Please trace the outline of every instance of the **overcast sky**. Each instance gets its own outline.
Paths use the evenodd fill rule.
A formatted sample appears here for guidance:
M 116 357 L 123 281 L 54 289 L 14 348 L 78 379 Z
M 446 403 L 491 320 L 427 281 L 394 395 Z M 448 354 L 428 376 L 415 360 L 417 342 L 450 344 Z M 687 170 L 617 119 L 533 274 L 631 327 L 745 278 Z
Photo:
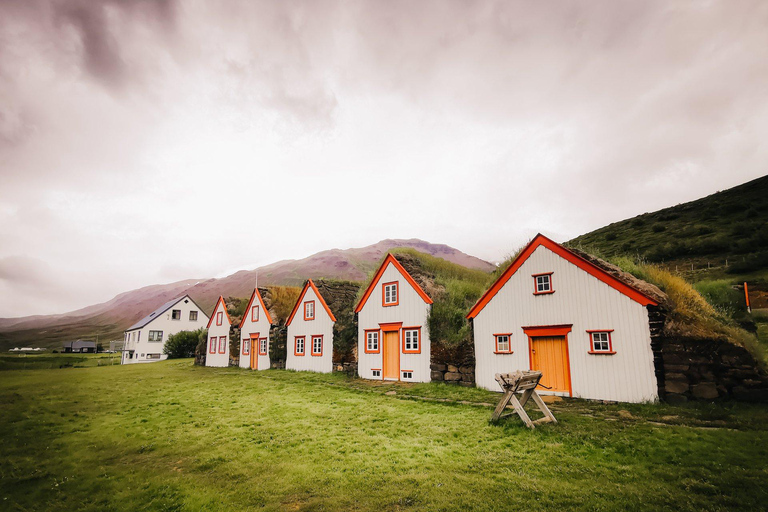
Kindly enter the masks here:
M 501 259 L 538 231 L 563 241 L 617 220 L 691 200 L 768 173 L 768 2 L 681 2 L 462 2 L 434 1 L 324 2 L 81 1 L 1 0 L 0 11 L 0 317 L 66 312 L 144 285 L 217 276 L 287 258 L 300 258 L 324 249 L 364 246 L 385 238 L 419 238 L 448 245 L 493 262 Z

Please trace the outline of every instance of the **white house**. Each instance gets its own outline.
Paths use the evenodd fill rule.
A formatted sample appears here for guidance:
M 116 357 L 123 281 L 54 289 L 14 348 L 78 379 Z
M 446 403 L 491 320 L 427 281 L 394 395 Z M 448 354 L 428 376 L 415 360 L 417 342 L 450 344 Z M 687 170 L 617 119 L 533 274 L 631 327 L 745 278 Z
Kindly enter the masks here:
M 417 382 L 430 382 L 430 339 L 427 326 L 432 300 L 392 254 L 388 254 L 355 309 L 358 319 L 358 372 L 361 378 L 381 380 L 399 380 Z
M 540 389 L 544 393 L 586 398 L 630 402 L 652 401 L 658 399 L 658 389 L 654 366 L 647 306 L 658 306 L 658 301 L 578 254 L 539 234 L 524 249 L 507 269 L 473 307 L 467 316 L 473 324 L 476 365 L 476 385 L 490 390 L 501 391 L 494 378 L 494 374 L 530 369 L 543 371 L 542 384 L 552 389 Z
M 222 296 L 220 296 L 207 325 L 208 331 L 208 344 L 206 358 L 206 366 L 213 367 L 225 367 L 229 366 L 230 353 L 229 346 L 229 338 L 230 328 L 232 323 L 227 311 L 226 305 Z
M 246 308 L 239 326 L 241 333 L 241 341 L 239 367 L 257 370 L 270 369 L 269 347 L 270 339 L 269 335 L 272 319 L 256 287 Z
M 333 327 L 336 319 L 315 285 L 310 278 L 305 284 L 293 309 L 286 323 L 287 329 L 287 346 L 286 369 L 303 370 L 327 373 L 332 372 L 333 340 Z
M 163 352 L 165 342 L 170 335 L 183 331 L 193 331 L 204 327 L 208 321 L 208 317 L 198 305 L 187 294 L 166 303 L 127 329 L 124 333 L 124 339 L 121 363 L 125 364 L 154 362 L 168 358 Z

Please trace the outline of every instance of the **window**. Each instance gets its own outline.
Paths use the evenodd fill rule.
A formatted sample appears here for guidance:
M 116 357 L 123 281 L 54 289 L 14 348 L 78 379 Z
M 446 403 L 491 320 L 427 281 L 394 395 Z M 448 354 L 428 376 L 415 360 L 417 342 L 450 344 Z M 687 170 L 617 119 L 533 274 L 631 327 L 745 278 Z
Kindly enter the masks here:
M 250 355 L 250 339 L 246 338 L 242 340 L 242 354 L 245 355 Z
M 534 290 L 534 294 L 546 294 L 554 292 L 552 285 L 552 272 L 548 273 L 540 274 L 533 275 L 535 287 Z
M 398 304 L 398 282 L 392 282 L 383 284 L 383 306 L 392 306 Z
M 226 343 L 227 337 L 223 336 L 219 338 L 219 353 L 222 354 L 226 353 Z
M 414 373 L 410 370 L 404 370 L 400 373 L 402 374 L 402 379 L 412 379 L 413 377 L 412 373 Z
M 305 337 L 303 336 L 299 336 L 295 337 L 295 344 L 294 355 L 299 356 L 304 356 L 305 352 L 305 346 L 304 348 L 305 341 Z
M 209 349 L 209 353 L 214 354 L 216 353 L 217 338 L 215 337 L 211 337 L 210 340 Z
M 198 311 L 190 311 L 189 316 L 189 321 L 197 321 L 198 319 Z
M 141 331 L 138 331 L 137 336 L 137 341 L 140 341 L 141 335 Z
M 403 328 L 403 353 L 420 353 L 420 328 Z
M 372 376 L 375 377 L 381 377 L 381 370 L 379 369 L 375 369 L 373 370 L 372 371 Z
M 586 331 L 590 334 L 591 348 L 589 353 L 594 354 L 614 354 L 612 346 L 612 335 L 611 337 L 612 330 L 604 330 L 602 331 Z
M 267 338 L 260 338 L 259 343 L 259 355 L 267 355 L 268 351 L 268 342 Z
M 323 348 L 323 336 L 312 336 L 312 350 L 311 354 L 314 356 L 322 356 Z
M 222 325 L 223 321 L 223 312 L 218 312 L 216 316 L 216 325 Z
M 161 355 L 162 354 L 147 354 L 147 358 L 150 359 L 160 359 Z
M 495 334 L 495 353 L 499 354 L 502 353 L 512 353 L 510 340 L 511 334 L 508 333 L 504 334 Z
M 308 301 L 304 303 L 304 320 L 314 320 L 315 316 L 315 307 L 314 309 L 315 304 L 314 301 Z
M 259 320 L 259 306 L 252 306 L 251 311 L 251 318 L 252 322 L 258 322 Z
M 181 310 L 174 309 L 172 312 L 171 319 L 174 320 L 180 320 L 181 318 Z
M 379 330 L 366 330 L 366 340 L 365 353 L 380 353 L 379 342 Z
M 161 342 L 163 337 L 163 331 L 154 330 L 150 330 L 149 332 L 148 339 L 149 342 Z

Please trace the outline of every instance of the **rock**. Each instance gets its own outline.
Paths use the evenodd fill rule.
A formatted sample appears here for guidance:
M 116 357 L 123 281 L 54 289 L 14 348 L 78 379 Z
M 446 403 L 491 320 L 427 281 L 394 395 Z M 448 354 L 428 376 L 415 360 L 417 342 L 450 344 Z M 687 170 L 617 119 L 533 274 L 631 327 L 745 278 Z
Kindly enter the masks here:
M 385 395 L 392 396 L 397 394 L 396 391 L 392 390 L 393 391 L 389 391 L 385 393 Z
M 702 383 L 695 385 L 691 387 L 691 392 L 693 396 L 700 399 L 704 399 L 709 400 L 717 398 L 719 395 L 715 383 L 711 382 L 702 382 Z
M 663 369 L 667 372 L 683 372 L 688 370 L 689 369 L 689 365 L 676 364 L 665 364 Z
M 462 374 L 462 376 L 461 380 L 464 382 L 474 382 L 475 379 L 474 374 Z
M 738 400 L 753 402 L 768 402 L 768 389 L 749 389 L 739 386 L 733 388 L 732 393 L 734 397 Z
M 446 372 L 444 376 L 444 381 L 455 382 L 461 380 L 461 374 L 457 372 Z
M 665 376 L 665 380 L 668 381 L 673 381 L 688 382 L 688 380 L 687 376 L 681 373 L 672 372 L 670 373 L 666 373 Z
M 431 374 L 431 380 L 434 381 L 442 381 L 443 379 L 443 372 L 437 371 L 432 371 Z
M 667 393 L 674 394 L 680 394 L 684 393 L 689 390 L 689 385 L 687 382 L 675 381 L 665 381 L 665 389 Z
M 667 393 L 665 397 L 665 401 L 670 404 L 675 405 L 682 404 L 688 402 L 688 398 L 681 394 L 671 393 Z
M 562 398 L 558 396 L 554 395 L 541 395 L 542 400 L 546 403 L 553 403 L 562 401 Z
M 474 383 L 472 382 L 467 382 L 463 381 L 458 383 L 461 384 L 459 385 L 466 387 L 474 387 Z
M 474 368 L 472 367 L 467 366 L 463 366 L 459 368 L 460 373 L 465 374 L 473 374 L 474 372 Z
M 449 364 L 448 366 L 447 364 L 447 371 L 453 373 L 459 373 L 458 367 Z
M 434 363 L 430 365 L 431 370 L 436 371 L 444 372 L 446 370 L 446 366 L 447 365 Z
M 635 418 L 629 411 L 623 410 L 619 410 L 618 412 L 618 416 L 623 419 L 635 419 Z
M 747 388 L 751 388 L 760 387 L 762 383 L 762 382 L 758 380 L 748 379 L 744 379 L 742 382 L 742 386 L 746 387 Z

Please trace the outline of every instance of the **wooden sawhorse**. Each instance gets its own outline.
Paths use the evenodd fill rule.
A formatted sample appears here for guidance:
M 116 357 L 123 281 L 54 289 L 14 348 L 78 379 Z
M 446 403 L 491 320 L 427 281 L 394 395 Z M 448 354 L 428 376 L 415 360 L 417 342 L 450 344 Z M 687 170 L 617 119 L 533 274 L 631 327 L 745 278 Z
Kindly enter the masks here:
M 535 390 L 542 376 L 541 371 L 517 371 L 513 373 L 496 374 L 495 378 L 505 393 L 496 407 L 491 418 L 491 422 L 495 422 L 502 418 L 516 413 L 528 428 L 534 429 L 536 424 L 552 422 L 556 424 L 557 420 Z M 526 412 L 524 407 L 531 397 L 544 416 L 536 421 L 532 421 Z M 504 411 L 511 402 L 515 412 L 501 416 Z M 517 393 L 523 393 L 518 401 Z

